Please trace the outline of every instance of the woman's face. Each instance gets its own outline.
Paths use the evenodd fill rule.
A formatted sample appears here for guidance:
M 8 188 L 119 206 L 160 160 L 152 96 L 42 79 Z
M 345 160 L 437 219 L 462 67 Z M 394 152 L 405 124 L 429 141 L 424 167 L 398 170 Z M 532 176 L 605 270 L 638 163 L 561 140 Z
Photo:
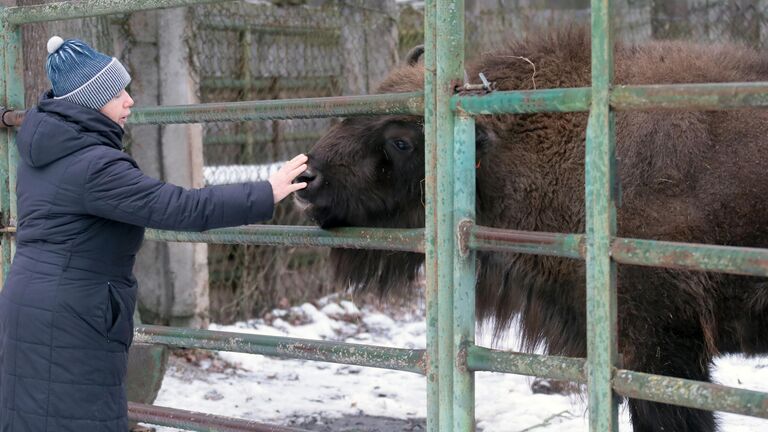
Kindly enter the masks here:
M 131 113 L 130 108 L 134 105 L 134 101 L 125 89 L 121 91 L 121 92 L 103 106 L 99 111 L 119 125 L 124 128 L 128 117 Z

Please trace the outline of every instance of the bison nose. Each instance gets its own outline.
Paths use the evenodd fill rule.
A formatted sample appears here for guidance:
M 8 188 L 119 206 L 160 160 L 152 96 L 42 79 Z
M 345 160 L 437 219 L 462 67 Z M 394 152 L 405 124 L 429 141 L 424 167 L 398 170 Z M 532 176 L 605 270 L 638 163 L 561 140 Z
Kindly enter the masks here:
M 307 186 L 305 189 L 306 192 L 310 192 L 317 188 L 321 183 L 321 174 L 317 170 L 310 166 L 308 166 L 306 170 L 297 177 L 294 181 L 297 182 L 306 182 Z

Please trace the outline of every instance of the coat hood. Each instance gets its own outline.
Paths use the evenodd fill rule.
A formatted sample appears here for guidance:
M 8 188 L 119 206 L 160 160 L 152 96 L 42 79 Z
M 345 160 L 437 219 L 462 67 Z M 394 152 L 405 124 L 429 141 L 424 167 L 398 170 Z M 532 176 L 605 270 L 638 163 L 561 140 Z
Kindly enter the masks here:
M 20 158 L 27 164 L 33 167 L 42 167 L 84 148 L 95 145 L 104 145 L 122 150 L 123 129 L 116 123 L 98 111 L 70 102 L 53 98 L 52 92 L 48 91 L 41 98 L 38 105 L 27 112 L 23 123 L 17 136 L 17 144 Z

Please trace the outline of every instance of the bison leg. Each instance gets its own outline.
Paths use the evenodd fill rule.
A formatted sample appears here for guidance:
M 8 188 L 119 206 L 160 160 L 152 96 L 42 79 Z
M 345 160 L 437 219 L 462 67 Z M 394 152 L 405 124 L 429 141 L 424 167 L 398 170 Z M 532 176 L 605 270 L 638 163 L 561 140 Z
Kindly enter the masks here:
M 646 358 L 645 364 L 627 365 L 633 369 L 661 375 L 671 376 L 707 382 L 710 380 L 709 367 L 710 360 L 700 339 L 688 337 L 676 337 L 665 334 L 665 346 L 656 345 L 655 349 Z M 652 402 L 636 399 L 630 399 L 628 403 L 631 417 L 635 432 L 654 432 L 663 431 L 686 432 L 713 432 L 717 429 L 713 412 L 671 405 Z

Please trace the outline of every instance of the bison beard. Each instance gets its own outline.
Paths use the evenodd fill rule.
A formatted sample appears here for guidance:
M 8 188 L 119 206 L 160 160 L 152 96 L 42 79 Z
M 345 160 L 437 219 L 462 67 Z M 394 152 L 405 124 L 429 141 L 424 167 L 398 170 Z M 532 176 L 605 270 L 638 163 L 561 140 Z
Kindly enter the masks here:
M 768 181 L 768 113 L 758 110 L 717 112 L 658 111 L 617 113 L 617 153 L 622 202 L 617 210 L 619 236 L 625 237 L 768 248 Z M 707 382 L 713 357 L 722 353 L 768 353 L 768 286 L 765 279 L 621 265 L 618 270 L 618 305 L 619 347 L 624 368 Z M 584 145 L 587 117 L 586 113 L 481 116 L 477 118 L 477 224 L 520 230 L 568 233 L 584 232 Z M 422 118 L 413 116 L 381 116 L 346 119 L 330 130 L 310 151 L 310 168 L 302 180 L 309 184 L 296 198 L 320 226 L 422 227 L 424 222 L 424 155 Z M 542 346 L 551 354 L 581 357 L 586 355 L 585 262 L 556 257 L 480 252 L 478 256 L 477 311 L 479 319 L 493 319 L 498 333 L 506 329 L 513 318 L 518 315 L 527 348 Z M 696 45 L 679 42 L 656 42 L 640 46 L 616 46 L 616 82 L 622 84 L 678 83 L 768 80 L 768 61 L 753 51 L 732 45 Z M 468 67 L 470 77 L 482 72 L 502 90 L 565 87 L 590 86 L 590 36 L 582 29 L 569 29 L 510 43 L 505 50 L 484 55 Z M 412 285 L 424 260 L 421 254 L 336 249 L 332 254 L 338 278 L 358 288 L 400 295 Z M 635 431 L 715 431 L 715 420 L 710 412 L 631 399 L 628 403 Z M 391 73 L 378 90 L 383 93 L 423 90 L 423 65 L 412 59 Z

